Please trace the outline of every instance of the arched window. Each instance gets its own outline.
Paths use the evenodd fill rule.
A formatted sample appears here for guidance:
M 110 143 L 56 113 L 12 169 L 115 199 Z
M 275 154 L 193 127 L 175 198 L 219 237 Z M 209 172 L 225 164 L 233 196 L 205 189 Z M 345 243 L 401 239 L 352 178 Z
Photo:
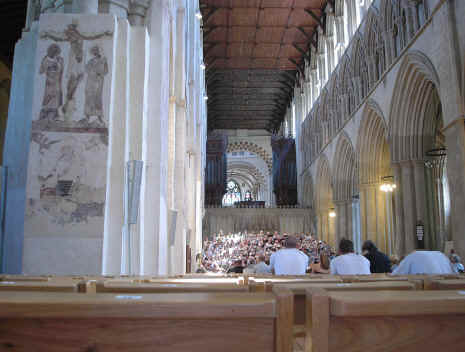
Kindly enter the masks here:
M 223 206 L 228 207 L 233 206 L 235 202 L 237 202 L 241 201 L 241 194 L 240 189 L 238 185 L 235 181 L 231 180 L 227 182 L 227 191 L 223 197 L 222 204 Z

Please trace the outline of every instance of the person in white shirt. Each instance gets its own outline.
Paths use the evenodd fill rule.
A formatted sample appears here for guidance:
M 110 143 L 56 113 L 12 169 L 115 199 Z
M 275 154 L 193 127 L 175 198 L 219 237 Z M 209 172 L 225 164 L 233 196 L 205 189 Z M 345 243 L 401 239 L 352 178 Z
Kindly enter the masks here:
M 289 236 L 286 241 L 285 248 L 277 251 L 271 255 L 270 260 L 270 267 L 276 275 L 305 275 L 309 260 L 308 256 L 296 248 L 297 246 L 297 239 L 293 236 Z
M 438 251 L 414 251 L 405 257 L 391 274 L 393 275 L 425 274 L 452 274 L 454 271 L 452 264 L 447 256 Z
M 347 239 L 342 239 L 339 244 L 339 255 L 331 261 L 330 266 L 330 274 L 335 275 L 370 275 L 370 261 L 363 256 L 354 253 L 353 242 Z

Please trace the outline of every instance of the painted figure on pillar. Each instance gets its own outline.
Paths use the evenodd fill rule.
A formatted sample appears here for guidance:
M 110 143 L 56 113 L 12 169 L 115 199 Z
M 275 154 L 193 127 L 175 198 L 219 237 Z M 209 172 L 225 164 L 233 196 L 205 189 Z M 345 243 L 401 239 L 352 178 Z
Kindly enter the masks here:
M 50 119 L 54 120 L 58 118 L 58 111 L 63 103 L 62 82 L 62 78 L 64 66 L 64 59 L 60 56 L 61 52 L 60 46 L 53 44 L 47 48 L 47 54 L 42 60 L 39 73 L 47 75 L 46 76 L 44 95 L 40 115 L 40 119 Z
M 104 79 L 108 72 L 108 66 L 107 59 L 102 55 L 98 46 L 93 46 L 90 51 L 93 57 L 86 65 L 87 81 L 85 91 L 85 118 L 87 123 L 90 123 L 90 119 L 94 116 L 98 118 L 98 122 L 103 126 L 105 126 L 103 118 L 103 99 L 102 95 L 103 93 Z
M 59 42 L 68 42 L 71 48 L 69 58 L 67 73 L 66 75 L 67 85 L 66 101 L 62 109 L 62 111 L 65 121 L 70 121 L 72 116 L 75 111 L 75 94 L 84 76 L 84 69 L 83 65 L 84 49 L 83 50 L 85 40 L 95 40 L 103 38 L 107 36 L 112 36 L 112 31 L 107 31 L 103 33 L 94 35 L 88 35 L 81 33 L 78 29 L 78 22 L 73 20 L 73 23 L 68 25 L 66 30 L 62 33 L 48 32 L 41 33 L 41 39 L 50 39 Z

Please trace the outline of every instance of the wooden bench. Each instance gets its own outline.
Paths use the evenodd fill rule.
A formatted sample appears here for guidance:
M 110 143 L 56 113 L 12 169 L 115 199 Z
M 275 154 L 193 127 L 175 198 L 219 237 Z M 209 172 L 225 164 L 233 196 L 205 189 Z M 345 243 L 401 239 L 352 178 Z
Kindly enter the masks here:
M 166 352 L 188 351 L 197 352 L 215 351 L 230 352 L 244 351 L 265 352 L 292 352 L 291 318 L 292 310 L 292 292 L 284 289 L 277 289 L 272 293 L 213 293 L 139 294 L 135 295 L 115 294 L 99 294 L 91 295 L 71 293 L 16 292 L 14 296 L 7 292 L 0 292 L 0 347 L 13 351 L 85 351 L 112 352 L 116 351 L 141 352 L 149 351 Z
M 425 285 L 424 289 L 427 290 L 465 290 L 465 279 L 440 279 L 430 278 L 425 280 Z
M 84 282 L 83 281 L 67 279 L 59 279 L 61 280 L 39 281 L 0 281 L 0 292 L 5 291 L 29 291 L 52 292 L 80 292 L 84 291 L 83 287 Z
M 211 283 L 179 282 L 175 281 L 157 282 L 137 282 L 113 280 L 92 280 L 87 283 L 86 293 L 171 293 L 206 292 L 249 292 L 249 287 L 245 285 L 241 285 L 234 283 Z
M 341 351 L 400 351 L 404 352 L 417 351 L 465 351 L 465 295 L 458 291 L 383 291 L 375 292 L 363 291 L 341 292 L 331 292 L 321 289 L 309 289 L 308 293 L 311 298 L 311 309 L 312 319 L 307 320 L 307 338 L 305 344 L 305 352 L 316 351 L 320 352 Z

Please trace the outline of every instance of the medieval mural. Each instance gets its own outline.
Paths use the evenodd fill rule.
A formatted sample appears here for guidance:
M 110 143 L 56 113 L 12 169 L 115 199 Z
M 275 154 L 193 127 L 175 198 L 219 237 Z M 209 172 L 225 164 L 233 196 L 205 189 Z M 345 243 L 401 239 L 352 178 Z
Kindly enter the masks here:
M 37 77 L 35 86 L 30 154 L 29 160 L 26 223 L 27 232 L 39 233 L 42 226 L 49 232 L 59 234 L 65 226 L 72 226 L 90 235 L 102 234 L 106 186 L 106 168 L 108 136 L 108 121 L 110 101 L 114 22 L 110 15 L 106 21 L 94 21 L 92 16 L 76 16 L 58 19 L 53 15 L 44 15 L 40 18 L 37 57 Z

